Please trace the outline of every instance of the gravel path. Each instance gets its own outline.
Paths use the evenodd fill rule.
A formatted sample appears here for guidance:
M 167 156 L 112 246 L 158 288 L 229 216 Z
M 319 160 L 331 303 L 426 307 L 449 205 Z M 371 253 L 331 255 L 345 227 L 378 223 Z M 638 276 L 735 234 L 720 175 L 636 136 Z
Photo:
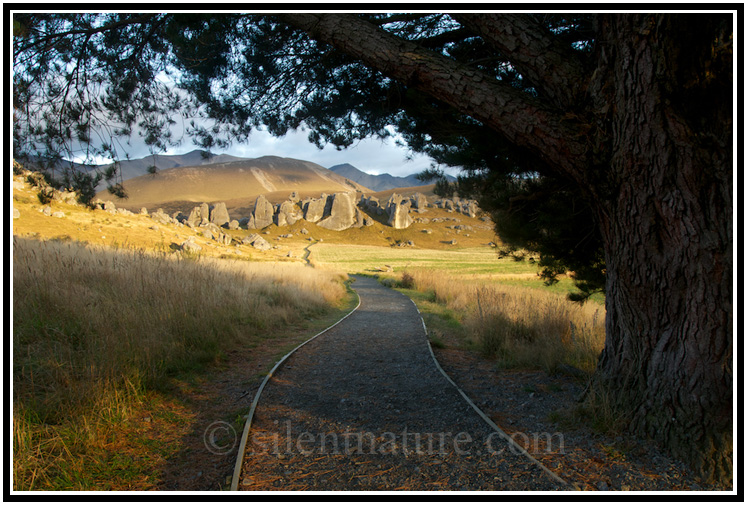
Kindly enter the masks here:
M 494 432 L 463 399 L 457 390 L 437 369 L 430 354 L 421 319 L 413 303 L 404 295 L 380 285 L 376 280 L 362 277 L 353 284 L 361 299 L 361 306 L 351 316 L 292 355 L 276 372 L 262 394 L 249 435 L 238 490 L 321 490 L 325 491 L 382 490 L 557 490 L 565 488 Z M 551 436 L 527 434 L 529 438 Z

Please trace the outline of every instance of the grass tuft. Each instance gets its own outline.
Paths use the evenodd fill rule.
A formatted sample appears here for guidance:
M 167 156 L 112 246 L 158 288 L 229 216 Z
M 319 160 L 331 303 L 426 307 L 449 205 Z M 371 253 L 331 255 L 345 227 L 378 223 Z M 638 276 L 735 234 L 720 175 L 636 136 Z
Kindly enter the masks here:
M 425 299 L 429 299 L 455 313 L 464 327 L 469 339 L 482 354 L 496 360 L 500 366 L 512 368 L 539 368 L 553 373 L 562 364 L 570 365 L 591 374 L 594 370 L 600 352 L 604 344 L 604 309 L 598 304 L 592 303 L 582 306 L 570 302 L 563 295 L 539 289 L 470 280 L 462 280 L 455 276 L 447 276 L 437 271 L 414 270 L 407 273 L 412 280 L 412 285 Z
M 133 476 L 148 476 L 147 463 L 137 459 L 122 459 L 122 452 L 112 450 L 127 430 L 132 412 L 172 377 L 201 370 L 220 361 L 225 351 L 277 335 L 281 330 L 324 314 L 346 296 L 344 276 L 295 264 L 256 263 L 203 258 L 186 259 L 173 254 L 117 250 L 68 242 L 13 238 L 13 407 L 14 487 L 18 490 L 73 490 L 109 488 L 148 488 L 148 483 L 139 483 Z

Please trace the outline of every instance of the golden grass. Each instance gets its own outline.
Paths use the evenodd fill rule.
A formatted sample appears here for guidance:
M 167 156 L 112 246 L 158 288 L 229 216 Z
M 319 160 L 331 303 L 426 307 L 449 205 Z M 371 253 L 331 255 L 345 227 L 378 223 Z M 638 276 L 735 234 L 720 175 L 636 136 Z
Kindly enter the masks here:
M 287 327 L 321 316 L 345 297 L 344 275 L 320 271 L 298 264 L 256 263 L 205 258 L 185 259 L 178 255 L 106 248 L 68 242 L 13 238 L 13 352 L 14 488 L 19 489 L 83 489 L 134 485 L 135 479 L 122 470 L 117 478 L 117 465 L 104 477 L 118 453 L 109 449 L 134 406 L 171 376 L 197 371 L 220 360 L 225 351 L 276 336 Z M 139 476 L 130 461 L 127 469 Z
M 407 283 L 420 292 L 428 293 L 433 300 L 458 315 L 467 333 L 483 354 L 496 359 L 504 367 L 541 368 L 552 373 L 561 364 L 570 365 L 591 374 L 596 366 L 598 357 L 604 345 L 605 334 L 604 323 L 604 307 L 592 301 L 582 306 L 568 301 L 564 295 L 550 292 L 546 290 L 508 285 L 480 280 L 468 280 L 438 271 L 408 270 Z

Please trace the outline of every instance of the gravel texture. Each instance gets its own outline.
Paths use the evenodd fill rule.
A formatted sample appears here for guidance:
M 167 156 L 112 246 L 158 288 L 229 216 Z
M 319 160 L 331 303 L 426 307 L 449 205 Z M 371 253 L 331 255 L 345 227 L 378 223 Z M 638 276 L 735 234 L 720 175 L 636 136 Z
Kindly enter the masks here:
M 456 389 L 437 369 L 430 354 L 420 315 L 409 299 L 369 278 L 361 277 L 353 284 L 361 299 L 360 308 L 338 325 L 297 351 L 276 371 L 263 392 L 252 424 L 239 483 L 239 490 L 311 490 L 334 491 L 421 490 L 477 491 L 481 490 L 546 491 L 569 489 L 510 445 L 469 406 Z

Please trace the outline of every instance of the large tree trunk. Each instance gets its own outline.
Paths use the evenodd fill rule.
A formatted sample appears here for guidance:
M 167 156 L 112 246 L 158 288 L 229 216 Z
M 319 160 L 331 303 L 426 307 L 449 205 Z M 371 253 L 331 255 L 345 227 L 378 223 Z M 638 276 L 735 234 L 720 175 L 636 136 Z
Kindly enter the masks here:
M 596 377 L 597 385 L 615 394 L 614 403 L 630 413 L 633 430 L 648 435 L 700 470 L 705 479 L 731 482 L 732 456 L 732 106 L 720 93 L 731 93 L 731 43 L 731 17 L 602 15 L 598 21 L 594 72 L 582 79 L 579 63 L 561 69 L 559 50 L 541 60 L 531 56 L 533 48 L 555 48 L 534 25 L 516 31 L 510 16 L 463 20 L 537 81 L 533 83 L 556 103 L 578 96 L 558 89 L 565 79 L 575 88 L 586 87 L 583 101 L 569 104 L 568 110 L 537 100 L 487 75 L 387 33 L 351 15 L 285 15 L 283 19 L 403 83 L 427 93 L 482 122 L 517 147 L 531 151 L 561 177 L 573 181 L 595 209 L 606 251 L 607 275 L 607 339 Z M 545 78 L 537 62 L 554 61 L 553 72 L 561 72 L 564 78 Z
M 615 176 L 608 201 L 598 205 L 607 263 L 607 341 L 598 369 L 598 383 L 614 394 L 617 406 L 629 413 L 632 429 L 661 443 L 676 456 L 694 465 L 705 479 L 729 483 L 732 478 L 732 344 L 732 159 L 729 144 L 731 125 L 700 124 L 702 128 L 713 127 L 717 133 L 692 131 L 692 124 L 668 91 L 668 74 L 677 75 L 678 55 L 669 52 L 668 38 L 674 29 L 663 19 L 623 17 L 611 21 L 606 31 L 616 42 L 608 56 L 612 112 L 612 170 Z M 714 97 L 714 108 L 725 97 Z

